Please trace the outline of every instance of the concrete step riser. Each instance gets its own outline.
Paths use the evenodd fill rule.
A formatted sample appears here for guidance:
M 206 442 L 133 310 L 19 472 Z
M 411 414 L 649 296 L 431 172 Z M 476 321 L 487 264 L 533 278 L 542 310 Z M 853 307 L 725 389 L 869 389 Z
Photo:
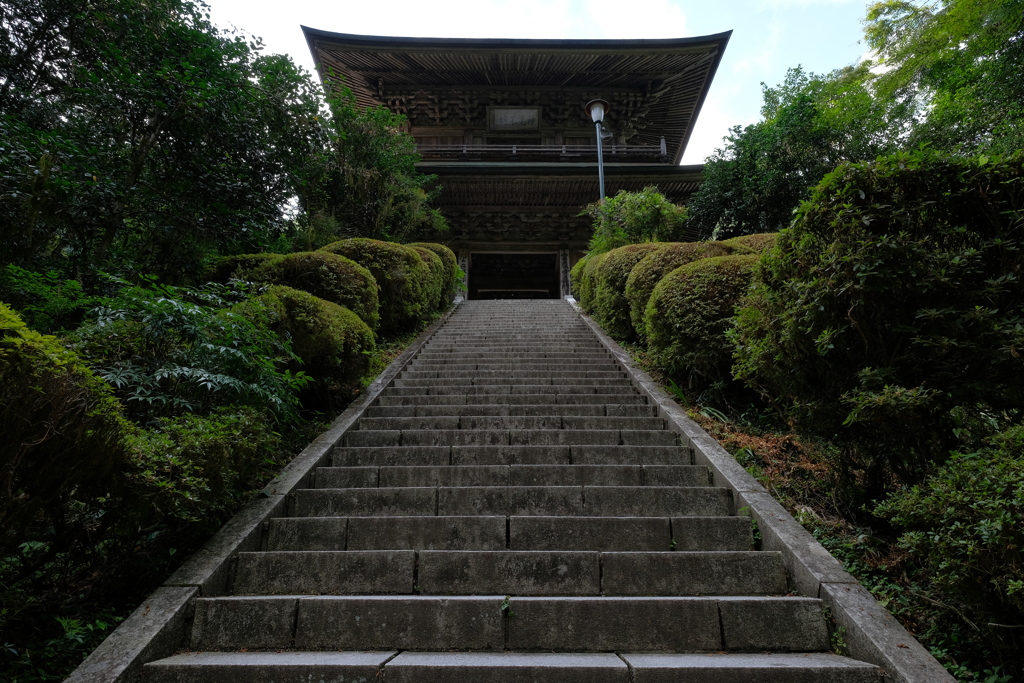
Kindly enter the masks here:
M 443 416 L 562 416 L 657 417 L 657 406 L 645 405 L 596 404 L 590 405 L 517 405 L 486 404 L 478 405 L 373 406 L 368 409 L 366 415 L 372 418 Z
M 577 429 L 474 429 L 430 429 L 426 430 L 395 430 L 349 431 L 344 438 L 345 445 L 358 447 L 437 446 L 451 445 L 462 446 L 514 445 L 606 445 L 671 446 L 677 444 L 678 438 L 676 434 L 667 430 Z
M 665 430 L 664 419 L 652 417 L 528 415 L 508 416 L 465 415 L 457 416 L 377 417 L 361 418 L 357 424 L 358 431 L 403 430 L 556 430 L 562 429 L 573 430 Z
M 507 384 L 446 386 L 448 385 L 408 387 L 395 385 L 384 390 L 382 397 L 427 396 L 447 396 L 451 395 L 482 396 L 491 395 L 503 398 L 489 400 L 516 402 L 515 398 L 507 399 L 503 397 L 522 395 L 587 396 L 585 395 L 617 396 L 621 395 L 626 398 L 630 395 L 639 395 L 632 385 L 617 386 L 597 385 L 583 385 L 575 383 L 571 385 L 548 384 L 513 385 Z M 597 399 L 563 399 L 567 401 L 586 402 L 595 402 Z M 473 402 L 478 402 L 477 398 L 469 400 Z
M 315 471 L 315 487 L 320 489 L 398 487 L 517 486 L 676 486 L 696 487 L 709 485 L 709 471 L 704 467 L 693 466 L 627 465 L 474 465 L 466 466 L 390 466 L 322 467 Z
M 753 541 L 750 520 L 745 517 L 679 517 L 675 518 L 639 517 L 567 517 L 444 516 L 440 517 L 342 517 L 278 518 L 270 522 L 266 549 L 273 551 L 408 550 L 539 551 L 573 550 L 578 551 L 747 551 L 752 549 Z
M 499 593 L 540 596 L 641 596 L 744 595 L 755 596 L 786 593 L 786 577 L 780 554 L 767 552 L 639 552 L 553 551 L 352 550 L 348 551 L 303 551 L 242 553 L 238 556 L 233 585 L 234 595 L 367 595 L 371 594 L 484 595 Z
M 534 446 L 521 445 L 473 446 L 443 446 L 428 446 L 342 447 L 334 450 L 331 464 L 336 467 L 381 466 L 555 465 L 692 465 L 692 455 L 689 449 L 678 446 L 632 446 L 610 445 Z
M 377 406 L 442 405 L 506 405 L 510 406 L 529 405 L 638 405 L 646 405 L 646 398 L 637 393 L 617 395 L 613 394 L 560 394 L 556 393 L 536 394 L 474 394 L 456 393 L 444 395 L 412 394 L 404 396 L 386 393 L 376 401 Z
M 619 487 L 542 486 L 538 487 L 454 487 L 331 489 L 308 489 L 296 491 L 289 514 L 296 517 L 405 516 L 519 515 L 540 516 L 649 517 L 729 516 L 733 513 L 729 489 L 709 487 Z
M 826 652 L 830 647 L 820 601 L 806 598 L 730 598 L 668 597 L 648 598 L 566 597 L 506 597 L 500 595 L 479 597 L 387 596 L 350 597 L 346 596 L 202 598 L 197 600 L 190 644 L 191 650 L 210 651 L 248 649 L 355 650 L 445 650 L 593 652 L 740 652 L 763 651 L 788 652 Z

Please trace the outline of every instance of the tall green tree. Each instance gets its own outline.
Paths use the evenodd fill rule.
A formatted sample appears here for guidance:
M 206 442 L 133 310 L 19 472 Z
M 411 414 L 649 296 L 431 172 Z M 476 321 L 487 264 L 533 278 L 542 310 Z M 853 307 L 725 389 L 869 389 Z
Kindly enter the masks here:
M 704 238 L 773 232 L 787 226 L 797 205 L 808 196 L 811 188 L 840 163 L 868 159 L 895 149 L 912 114 L 914 103 L 888 103 L 873 96 L 870 62 L 821 75 L 807 73 L 798 67 L 788 71 L 785 81 L 773 89 L 763 84 L 762 120 L 746 127 L 733 127 L 724 148 L 719 149 L 705 162 L 704 183 L 689 203 L 688 229 L 698 231 Z
M 1024 36 L 1024 0 L 941 0 L 919 3 L 902 0 L 886 0 L 869 6 L 865 24 L 865 38 L 887 69 L 877 80 L 878 97 L 905 102 L 917 102 L 924 113 L 911 134 L 911 144 L 925 142 L 944 150 L 969 154 L 977 152 L 1011 153 L 1024 147 Z
M 323 145 L 319 87 L 286 57 L 262 54 L 260 41 L 219 30 L 210 23 L 204 4 L 187 0 L 42 0 L 0 0 L 0 111 L 0 258 L 24 265 L 70 260 L 77 273 L 95 268 L 143 270 L 179 279 L 195 272 L 210 251 L 257 251 L 284 228 L 286 203 L 307 173 L 308 158 Z

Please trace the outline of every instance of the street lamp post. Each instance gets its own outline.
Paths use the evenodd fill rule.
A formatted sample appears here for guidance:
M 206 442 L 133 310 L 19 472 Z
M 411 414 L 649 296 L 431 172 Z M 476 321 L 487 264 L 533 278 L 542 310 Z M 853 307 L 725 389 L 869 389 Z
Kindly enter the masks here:
M 596 99 L 589 102 L 585 105 L 585 112 L 589 115 L 596 126 L 596 130 L 598 165 L 599 179 L 600 201 L 603 202 L 605 197 L 605 189 L 603 159 L 602 132 L 602 123 L 607 112 L 610 106 L 608 102 L 600 99 Z

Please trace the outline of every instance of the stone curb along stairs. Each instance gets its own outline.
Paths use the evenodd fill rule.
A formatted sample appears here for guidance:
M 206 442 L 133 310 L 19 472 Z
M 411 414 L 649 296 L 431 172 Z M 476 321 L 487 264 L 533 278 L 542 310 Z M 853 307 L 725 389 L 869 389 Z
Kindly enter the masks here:
M 424 335 L 323 435 L 123 624 L 71 675 L 70 681 L 312 681 L 630 683 L 934 682 L 954 679 L 712 439 L 568 301 L 466 301 Z M 842 628 L 849 656 L 831 653 L 830 628 Z M 761 550 L 754 550 L 750 518 L 739 512 L 750 512 L 762 535 Z

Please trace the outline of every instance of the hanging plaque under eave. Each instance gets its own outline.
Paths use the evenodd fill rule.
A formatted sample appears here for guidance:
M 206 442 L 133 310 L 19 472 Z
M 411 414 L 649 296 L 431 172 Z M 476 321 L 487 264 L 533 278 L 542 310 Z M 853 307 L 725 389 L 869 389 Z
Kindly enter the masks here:
M 540 126 L 540 107 L 488 107 L 488 129 L 498 131 L 538 130 Z

